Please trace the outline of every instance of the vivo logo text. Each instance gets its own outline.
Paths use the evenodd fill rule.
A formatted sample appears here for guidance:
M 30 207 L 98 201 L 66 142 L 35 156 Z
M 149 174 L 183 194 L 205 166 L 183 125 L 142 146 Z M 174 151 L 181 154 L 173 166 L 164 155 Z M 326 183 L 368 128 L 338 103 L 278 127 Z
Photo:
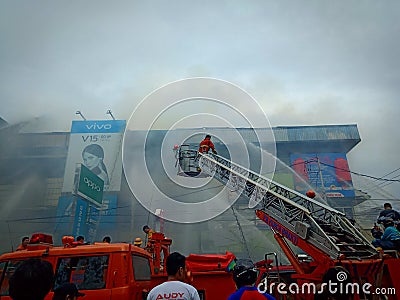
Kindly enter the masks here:
M 88 130 L 104 130 L 104 129 L 108 130 L 112 128 L 112 125 L 110 124 L 99 124 L 95 123 L 90 125 L 85 125 Z

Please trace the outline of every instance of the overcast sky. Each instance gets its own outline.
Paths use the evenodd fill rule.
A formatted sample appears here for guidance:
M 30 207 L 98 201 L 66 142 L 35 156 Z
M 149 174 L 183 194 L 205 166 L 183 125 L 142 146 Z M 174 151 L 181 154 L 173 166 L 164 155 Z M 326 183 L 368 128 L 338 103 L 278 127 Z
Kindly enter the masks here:
M 117 119 L 128 119 L 136 104 L 155 89 L 170 82 L 189 77 L 205 76 L 226 80 L 239 86 L 252 95 L 261 105 L 273 126 L 331 124 L 357 124 L 362 140 L 348 155 L 350 168 L 361 173 L 379 177 L 400 167 L 399 101 L 400 89 L 400 1 L 349 1 L 269 1 L 263 0 L 241 1 L 88 1 L 28 1 L 0 0 L 0 116 L 12 124 L 37 118 L 42 131 L 68 131 L 71 121 L 79 117 L 74 113 L 80 109 L 87 119 L 104 119 L 109 108 Z M 400 192 L 399 182 L 387 186 L 396 198 Z M 389 178 L 400 174 L 397 170 Z

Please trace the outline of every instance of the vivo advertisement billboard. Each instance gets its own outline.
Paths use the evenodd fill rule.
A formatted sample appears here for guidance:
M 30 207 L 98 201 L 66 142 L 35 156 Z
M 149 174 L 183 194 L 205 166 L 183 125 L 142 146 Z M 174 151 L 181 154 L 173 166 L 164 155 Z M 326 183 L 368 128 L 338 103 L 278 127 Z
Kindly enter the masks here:
M 68 152 L 65 170 L 62 193 L 72 193 L 74 190 L 74 180 L 76 164 L 82 164 L 97 176 L 103 180 L 104 184 L 104 192 L 120 190 L 122 171 L 122 150 L 121 145 L 126 124 L 126 120 L 106 120 L 86 121 L 73 121 L 72 123 L 69 147 Z
M 298 176 L 294 176 L 294 184 L 297 191 L 304 193 L 310 188 L 307 183 L 311 185 L 311 187 L 324 192 L 327 197 L 335 198 L 350 197 L 355 197 L 351 174 L 349 170 L 346 154 L 344 153 L 309 153 L 307 154 L 291 154 L 290 157 L 291 166 L 296 172 Z

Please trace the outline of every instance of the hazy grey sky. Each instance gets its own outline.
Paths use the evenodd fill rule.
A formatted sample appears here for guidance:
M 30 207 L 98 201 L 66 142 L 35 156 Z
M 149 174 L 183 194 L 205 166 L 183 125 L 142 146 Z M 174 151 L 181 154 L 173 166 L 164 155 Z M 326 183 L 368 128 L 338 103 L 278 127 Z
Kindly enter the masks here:
M 349 154 L 350 167 L 355 171 L 379 177 L 399 167 L 400 137 L 398 132 L 400 109 L 398 98 L 400 94 L 400 20 L 400 1 L 345 0 L 341 1 L 269 1 L 263 0 L 241 1 L 28 1 L 0 0 L 0 81 L 1 117 L 12 123 L 38 118 L 40 129 L 51 131 L 68 131 L 78 109 L 89 119 L 104 119 L 109 108 L 118 119 L 127 119 L 138 102 L 155 89 L 170 82 L 188 77 L 207 76 L 230 81 L 250 93 L 261 104 L 273 126 L 329 124 L 357 124 L 363 141 Z M 396 197 L 400 192 L 399 183 L 389 185 Z

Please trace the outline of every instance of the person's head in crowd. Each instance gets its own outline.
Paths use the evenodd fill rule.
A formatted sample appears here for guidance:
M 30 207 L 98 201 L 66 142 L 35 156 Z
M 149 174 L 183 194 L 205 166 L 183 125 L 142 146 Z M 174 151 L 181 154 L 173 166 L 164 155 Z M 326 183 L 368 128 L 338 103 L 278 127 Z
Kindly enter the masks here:
M 175 280 L 184 281 L 186 277 L 186 257 L 181 254 L 177 252 L 172 252 L 167 258 L 166 263 L 166 267 L 167 273 L 169 277 L 173 277 Z
M 392 205 L 389 203 L 384 203 L 384 208 L 385 210 L 392 209 Z
M 84 237 L 82 236 L 78 236 L 76 239 L 76 240 L 78 243 L 82 243 L 83 245 L 84 241 Z
M 106 243 L 111 243 L 111 237 L 110 236 L 106 236 L 103 238 L 103 242 Z
M 78 291 L 78 289 L 74 283 L 64 283 L 58 287 L 54 290 L 54 294 L 52 300 L 75 300 L 79 297 L 81 297 L 85 296 L 85 294 Z
M 257 270 L 252 261 L 247 259 L 237 259 L 236 264 L 233 269 L 233 279 L 238 289 L 244 286 L 252 286 L 256 282 L 257 276 Z
M 14 300 L 43 300 L 50 290 L 53 284 L 54 274 L 52 265 L 50 262 L 36 258 L 30 258 L 20 263 L 15 270 L 9 281 L 9 295 Z

